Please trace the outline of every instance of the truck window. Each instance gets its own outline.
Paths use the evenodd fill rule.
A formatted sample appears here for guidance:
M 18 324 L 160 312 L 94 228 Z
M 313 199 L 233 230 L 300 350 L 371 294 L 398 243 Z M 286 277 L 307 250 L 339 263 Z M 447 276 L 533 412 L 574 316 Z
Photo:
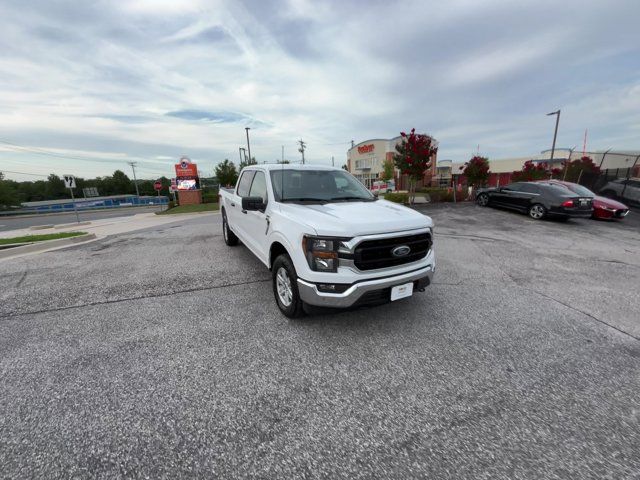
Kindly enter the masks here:
M 257 171 L 252 182 L 249 194 L 250 197 L 260 197 L 263 199 L 263 203 L 267 204 L 267 192 L 266 179 L 265 174 L 261 171 Z
M 237 187 L 236 194 L 241 197 L 245 197 L 249 196 L 249 190 L 256 170 L 243 171 Z

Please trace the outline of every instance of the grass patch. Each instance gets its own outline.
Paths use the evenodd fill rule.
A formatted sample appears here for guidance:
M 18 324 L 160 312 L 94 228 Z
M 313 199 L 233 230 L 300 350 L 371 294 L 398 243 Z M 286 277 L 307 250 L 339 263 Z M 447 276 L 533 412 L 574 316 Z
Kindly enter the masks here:
M 158 215 L 191 213 L 216 211 L 220 208 L 218 203 L 207 203 L 205 204 L 191 205 L 187 205 L 179 206 L 160 212 L 155 213 Z
M 86 235 L 86 232 L 60 232 L 56 233 L 37 235 L 29 235 L 18 237 L 4 238 L 0 238 L 0 245 L 7 245 L 17 243 L 23 243 L 38 242 L 57 239 L 74 237 L 82 235 Z

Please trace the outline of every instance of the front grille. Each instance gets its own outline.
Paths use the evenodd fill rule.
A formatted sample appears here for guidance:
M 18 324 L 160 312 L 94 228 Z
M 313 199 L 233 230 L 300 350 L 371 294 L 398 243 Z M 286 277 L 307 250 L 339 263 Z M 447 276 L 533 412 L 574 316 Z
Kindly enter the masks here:
M 354 257 L 354 263 L 357 268 L 361 270 L 370 270 L 396 266 L 414 262 L 423 258 L 427 255 L 432 245 L 431 235 L 427 233 L 413 235 L 364 241 L 355 248 Z M 408 255 L 398 257 L 394 256 L 391 253 L 394 248 L 400 246 L 407 246 L 411 249 Z

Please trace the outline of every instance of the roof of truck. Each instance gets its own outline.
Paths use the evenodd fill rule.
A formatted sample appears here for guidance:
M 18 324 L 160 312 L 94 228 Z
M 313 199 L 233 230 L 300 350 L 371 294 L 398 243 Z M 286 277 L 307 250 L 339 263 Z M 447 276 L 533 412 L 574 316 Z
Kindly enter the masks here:
M 289 170 L 342 170 L 337 167 L 333 167 L 325 165 L 309 164 L 256 164 L 245 167 L 245 169 L 253 169 L 276 170 L 282 170 L 280 169 Z

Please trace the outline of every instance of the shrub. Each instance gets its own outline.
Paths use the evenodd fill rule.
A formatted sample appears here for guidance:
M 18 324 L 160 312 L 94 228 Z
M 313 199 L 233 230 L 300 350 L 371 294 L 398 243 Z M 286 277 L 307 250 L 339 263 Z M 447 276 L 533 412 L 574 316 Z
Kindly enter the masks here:
M 203 203 L 218 203 L 218 197 L 217 193 L 203 193 L 202 198 Z
M 396 203 L 408 203 L 409 201 L 409 195 L 410 194 L 406 193 L 390 192 L 392 193 L 386 193 L 384 196 L 385 199 Z

